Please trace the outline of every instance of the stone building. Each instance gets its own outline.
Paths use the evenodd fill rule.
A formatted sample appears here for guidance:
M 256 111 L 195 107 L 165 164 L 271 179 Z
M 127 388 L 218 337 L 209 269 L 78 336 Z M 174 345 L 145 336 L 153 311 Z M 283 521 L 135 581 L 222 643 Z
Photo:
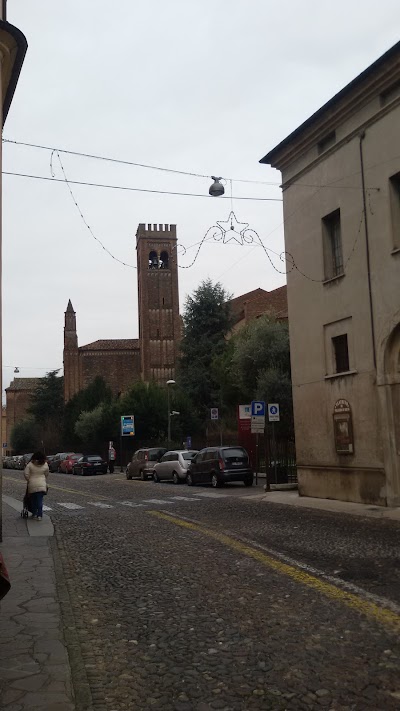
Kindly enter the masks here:
M 100 340 L 78 347 L 76 316 L 70 300 L 65 315 L 64 338 L 64 393 L 66 403 L 76 393 L 87 386 L 98 374 L 103 376 L 115 395 L 124 392 L 137 380 L 154 381 L 162 385 L 174 378 L 181 331 L 179 308 L 177 249 L 176 225 L 149 225 L 139 224 L 136 236 L 139 316 L 139 339 L 128 339 Z
M 261 160 L 282 171 L 285 226 L 285 249 L 293 256 L 295 266 L 288 274 L 288 303 L 299 492 L 303 495 L 385 505 L 400 505 L 400 46 L 399 42 L 342 90 Z
M 26 418 L 31 402 L 31 397 L 42 380 L 39 378 L 29 378 L 19 377 L 13 379 L 6 390 L 6 435 L 5 442 L 7 442 L 7 454 L 11 449 L 11 434 L 14 426 Z

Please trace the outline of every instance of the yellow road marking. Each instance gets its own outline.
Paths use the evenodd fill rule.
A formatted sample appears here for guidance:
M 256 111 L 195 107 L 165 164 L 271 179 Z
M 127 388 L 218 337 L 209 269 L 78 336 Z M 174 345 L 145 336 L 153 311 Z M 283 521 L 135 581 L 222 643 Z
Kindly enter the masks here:
M 49 486 L 50 491 L 55 489 L 69 493 L 73 493 L 77 494 L 81 496 L 86 496 L 92 499 L 94 495 L 93 492 L 89 493 L 77 490 L 73 490 L 68 488 L 61 487 L 54 485 L 50 479 Z M 3 479 L 6 480 L 22 484 L 26 487 L 26 481 L 3 476 Z M 111 498 L 100 495 L 96 493 L 95 495 L 97 499 L 111 500 Z
M 198 532 L 223 544 L 229 548 L 255 560 L 263 565 L 283 574 L 295 581 L 313 589 L 331 599 L 338 601 L 370 618 L 400 633 L 400 615 L 388 609 L 383 608 L 372 602 L 318 578 L 307 572 L 276 559 L 231 537 L 200 525 L 176 518 L 168 514 L 153 510 L 146 513 L 187 529 Z

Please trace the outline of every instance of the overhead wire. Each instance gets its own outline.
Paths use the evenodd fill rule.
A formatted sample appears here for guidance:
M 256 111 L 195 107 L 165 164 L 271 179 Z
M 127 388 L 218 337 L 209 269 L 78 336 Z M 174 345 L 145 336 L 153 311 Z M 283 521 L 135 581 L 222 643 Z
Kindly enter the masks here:
M 216 199 L 205 193 L 190 193 L 179 191 L 171 191 L 155 189 L 140 188 L 129 186 L 114 185 L 90 182 L 91 181 L 78 181 L 68 179 L 69 184 L 109 189 L 147 193 L 154 194 L 162 194 L 174 196 L 195 197 L 210 199 Z M 22 173 L 11 171 L 3 171 L 2 174 L 12 176 L 51 182 L 66 182 L 59 178 Z M 235 200 L 253 201 L 260 202 L 282 202 L 282 198 L 269 198 L 246 196 L 236 196 Z M 230 200 L 230 196 L 220 196 L 218 200 Z
M 131 161 L 93 154 L 43 145 L 19 141 L 3 138 L 3 142 L 16 145 L 45 150 L 51 152 L 56 152 L 74 156 L 120 164 L 130 166 L 137 167 L 175 174 L 208 179 L 210 175 L 170 168 L 154 165 Z M 279 182 L 272 182 L 246 179 L 224 178 L 229 181 L 233 180 L 237 182 L 279 186 Z
M 207 179 L 212 177 L 207 174 L 176 169 L 160 166 L 121 159 L 89 153 L 77 151 L 28 142 L 19 141 L 3 138 L 2 142 L 8 144 L 38 149 L 50 152 L 56 152 L 78 157 L 102 161 L 134 167 L 138 167 L 157 171 L 186 176 Z M 259 180 L 227 177 L 223 176 L 223 180 L 243 183 L 265 185 L 275 187 L 282 187 L 281 181 L 265 181 Z M 333 183 L 315 185 L 298 181 L 294 181 L 289 184 L 310 188 L 331 187 Z M 337 188 L 355 190 L 360 189 L 359 186 L 344 186 L 342 185 Z M 341 177 L 340 180 L 359 174 L 359 170 Z M 369 166 L 367 169 L 375 167 L 388 161 L 383 161 Z M 395 158 L 400 156 L 394 156 L 391 160 Z M 377 188 L 368 188 L 371 189 L 379 189 Z

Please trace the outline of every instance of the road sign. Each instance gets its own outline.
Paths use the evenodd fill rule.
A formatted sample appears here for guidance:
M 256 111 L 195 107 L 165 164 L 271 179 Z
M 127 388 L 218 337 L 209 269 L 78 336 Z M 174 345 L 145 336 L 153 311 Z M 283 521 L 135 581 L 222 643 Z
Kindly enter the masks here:
M 279 422 L 280 420 L 280 415 L 279 404 L 275 403 L 268 403 L 268 416 L 269 422 Z
M 253 434 L 257 434 L 264 433 L 265 429 L 265 417 L 260 417 L 254 416 L 251 420 L 251 433 Z
M 192 448 L 192 440 L 191 436 L 187 436 L 186 439 L 186 449 L 188 449 L 188 450 Z
M 130 416 L 121 416 L 121 436 L 134 436 L 135 434 L 135 429 L 134 416 L 132 415 Z
M 265 402 L 263 401 L 252 401 L 251 406 L 251 414 L 252 416 L 263 417 L 265 418 Z
M 211 408 L 210 412 L 211 418 L 211 420 L 218 420 L 219 418 L 219 412 L 218 408 L 214 408 L 216 407 L 212 408 Z

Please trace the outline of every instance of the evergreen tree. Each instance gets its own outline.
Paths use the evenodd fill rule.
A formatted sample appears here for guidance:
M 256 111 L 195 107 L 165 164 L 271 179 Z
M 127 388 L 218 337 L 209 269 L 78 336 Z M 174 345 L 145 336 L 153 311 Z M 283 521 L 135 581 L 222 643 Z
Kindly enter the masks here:
M 220 405 L 220 383 L 216 369 L 212 367 L 212 363 L 219 357 L 223 356 L 227 347 L 225 338 L 231 327 L 230 306 L 229 302 L 230 296 L 219 282 L 215 284 L 209 279 L 202 282 L 198 288 L 194 291 L 193 296 L 188 296 L 185 304 L 183 317 L 184 325 L 184 333 L 181 344 L 181 354 L 177 378 L 180 385 L 191 401 L 193 407 L 203 423 L 209 418 L 209 408 Z
M 75 428 L 75 425 L 82 412 L 90 412 L 104 403 L 112 404 L 112 392 L 102 376 L 97 376 L 87 387 L 79 392 L 65 405 L 64 426 L 64 447 L 69 448 L 74 448 L 79 442 Z

